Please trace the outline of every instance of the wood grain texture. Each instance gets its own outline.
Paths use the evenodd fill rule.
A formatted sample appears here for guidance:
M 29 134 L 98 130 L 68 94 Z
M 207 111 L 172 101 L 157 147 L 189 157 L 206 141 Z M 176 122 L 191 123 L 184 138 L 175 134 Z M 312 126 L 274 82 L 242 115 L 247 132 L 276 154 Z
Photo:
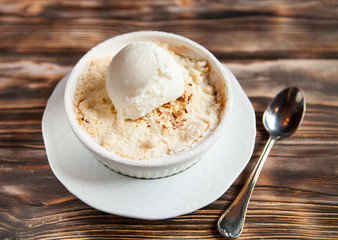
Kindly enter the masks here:
M 164 30 L 186 36 L 200 43 L 209 49 L 220 58 L 237 59 L 260 58 L 271 59 L 292 57 L 297 58 L 338 58 L 338 18 L 337 1 L 259 1 L 255 3 L 248 1 L 143 1 L 95 1 L 15 1 L 5 1 L 0 9 L 0 20 L 2 24 L 0 52 L 9 53 L 46 53 L 53 54 L 82 53 L 103 40 L 125 32 L 144 30 Z
M 338 1 L 197 1 L 192 0 L 162 1 L 107 1 L 101 0 L 77 1 L 9 0 L 0 2 L 0 210 L 0 239 L 222 239 L 216 229 L 216 223 L 220 215 L 235 198 L 261 152 L 268 137 L 263 128 L 261 120 L 264 109 L 274 95 L 286 86 L 298 86 L 304 90 L 307 100 L 307 109 L 303 124 L 292 137 L 278 141 L 272 150 L 260 176 L 249 206 L 245 228 L 240 239 L 338 239 L 338 34 Z M 256 112 L 257 134 L 255 149 L 250 163 L 227 192 L 215 202 L 190 214 L 166 220 L 150 221 L 131 219 L 103 213 L 88 206 L 69 193 L 55 177 L 49 167 L 41 132 L 41 118 L 48 99 L 58 81 L 71 70 L 78 59 L 89 49 L 105 39 L 125 32 L 150 29 L 174 32 L 188 37 L 202 44 L 217 56 L 236 76 L 252 103 Z

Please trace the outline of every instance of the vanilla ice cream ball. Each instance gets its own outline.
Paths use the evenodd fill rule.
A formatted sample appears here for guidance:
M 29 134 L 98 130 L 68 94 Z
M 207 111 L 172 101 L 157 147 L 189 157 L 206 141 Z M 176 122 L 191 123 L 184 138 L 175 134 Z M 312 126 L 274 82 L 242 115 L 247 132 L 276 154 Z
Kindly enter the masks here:
M 151 41 L 146 41 L 142 42 L 135 42 L 128 45 L 121 50 L 112 60 L 107 71 L 106 82 L 106 90 L 111 100 L 117 111 L 117 117 L 124 119 L 137 119 L 168 102 L 175 100 L 183 94 L 184 90 L 184 80 L 181 68 L 173 57 L 167 51 Z

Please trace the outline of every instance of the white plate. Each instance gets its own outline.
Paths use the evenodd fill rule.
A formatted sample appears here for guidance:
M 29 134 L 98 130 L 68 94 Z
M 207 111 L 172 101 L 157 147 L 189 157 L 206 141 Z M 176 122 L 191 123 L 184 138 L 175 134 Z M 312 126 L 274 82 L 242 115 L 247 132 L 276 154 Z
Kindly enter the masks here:
M 165 219 L 189 213 L 208 205 L 223 195 L 246 166 L 250 159 L 253 151 L 256 133 L 254 110 L 249 100 L 236 79 L 228 69 L 233 89 L 233 108 L 231 116 L 222 136 L 206 155 L 192 167 L 178 174 L 166 178 L 150 180 L 133 178 L 121 175 L 110 170 L 98 162 L 82 145 L 73 133 L 66 119 L 63 97 L 67 76 L 60 81 L 48 101 L 42 120 L 42 131 L 49 163 L 54 174 L 67 189 L 81 200 L 92 207 L 105 212 L 118 215 L 142 219 Z

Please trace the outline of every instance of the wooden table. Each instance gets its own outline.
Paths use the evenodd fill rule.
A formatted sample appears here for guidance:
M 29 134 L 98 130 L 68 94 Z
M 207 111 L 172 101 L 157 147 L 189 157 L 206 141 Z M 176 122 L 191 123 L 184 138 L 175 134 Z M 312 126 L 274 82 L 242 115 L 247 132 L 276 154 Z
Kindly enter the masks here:
M 234 199 L 261 153 L 268 136 L 262 127 L 262 113 L 273 96 L 286 86 L 297 86 L 303 89 L 307 98 L 306 116 L 300 128 L 292 137 L 279 141 L 273 148 L 260 176 L 249 206 L 245 228 L 240 239 L 338 239 L 338 16 L 338 2 L 334 0 L 318 1 L 205 1 L 183 0 L 170 1 L 132 0 L 119 1 L 87 0 L 78 1 L 34 0 L 2 0 L 0 6 L 0 239 L 222 239 L 216 229 L 216 223 L 220 215 Z M 47 100 L 60 79 L 67 74 L 82 55 L 97 43 L 119 34 L 139 30 L 162 30 L 183 35 L 205 46 L 234 73 L 254 106 L 257 118 L 257 135 L 255 149 L 250 163 L 226 193 L 213 203 L 193 213 L 167 220 L 149 221 L 132 219 L 103 213 L 88 206 L 69 193 L 53 174 L 49 166 L 41 132 L 41 119 Z

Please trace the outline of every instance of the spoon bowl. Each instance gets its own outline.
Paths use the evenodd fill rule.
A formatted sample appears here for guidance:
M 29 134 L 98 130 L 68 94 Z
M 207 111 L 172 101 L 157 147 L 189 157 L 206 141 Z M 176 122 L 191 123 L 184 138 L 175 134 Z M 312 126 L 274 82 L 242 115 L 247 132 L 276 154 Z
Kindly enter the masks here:
M 290 87 L 283 90 L 277 95 L 269 105 L 263 115 L 263 124 L 265 128 L 270 134 L 272 137 L 276 138 L 287 137 L 293 134 L 301 123 L 304 115 L 305 109 L 305 96 L 302 90 L 298 88 L 294 87 Z
M 280 138 L 287 137 L 293 134 L 300 125 L 304 117 L 306 105 L 305 96 L 301 89 L 295 87 L 291 87 L 283 90 L 278 94 L 268 106 L 263 115 L 263 124 L 266 130 L 269 132 L 270 136 L 259 159 L 254 168 L 253 171 L 243 187 L 241 191 L 234 201 L 223 214 L 220 218 L 217 225 L 219 232 L 224 236 L 230 238 L 235 238 L 239 237 L 243 229 L 245 220 L 246 213 L 251 196 L 256 183 L 263 166 L 272 147 L 276 140 Z

